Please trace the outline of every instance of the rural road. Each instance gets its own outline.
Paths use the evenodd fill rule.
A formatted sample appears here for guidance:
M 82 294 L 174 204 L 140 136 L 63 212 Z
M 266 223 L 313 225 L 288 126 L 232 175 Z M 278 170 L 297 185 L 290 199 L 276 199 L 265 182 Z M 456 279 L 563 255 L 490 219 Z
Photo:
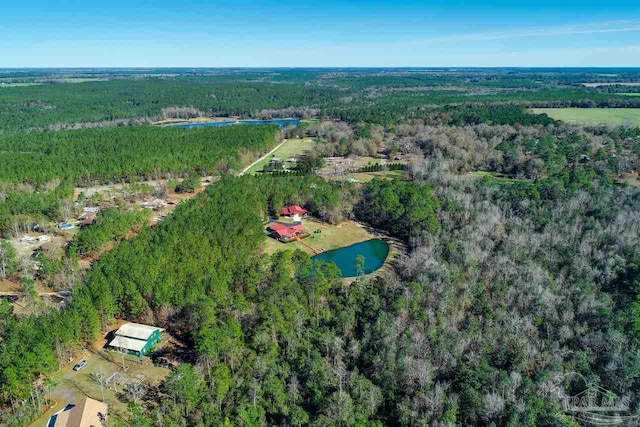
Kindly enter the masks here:
M 240 176 L 244 175 L 249 169 L 275 152 L 277 150 L 286 142 L 287 142 L 287 139 L 284 139 L 283 141 L 270 151 L 260 158 L 252 163 L 241 171 L 238 176 Z

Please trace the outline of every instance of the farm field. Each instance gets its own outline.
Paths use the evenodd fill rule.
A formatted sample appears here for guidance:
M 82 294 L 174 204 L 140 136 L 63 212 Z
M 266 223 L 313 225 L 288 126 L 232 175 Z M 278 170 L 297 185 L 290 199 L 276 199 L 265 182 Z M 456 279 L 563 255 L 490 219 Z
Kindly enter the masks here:
M 335 249 L 374 238 L 375 236 L 359 223 L 349 220 L 336 225 L 329 224 L 318 221 L 314 219 L 303 219 L 302 222 L 304 226 L 312 235 L 302 240 L 308 245 L 316 249 L 323 250 L 330 250 Z M 273 253 L 284 250 L 291 249 L 299 249 L 311 255 L 315 255 L 314 251 L 306 245 L 296 241 L 285 243 L 280 242 L 267 236 L 264 249 L 266 253 Z
M 315 146 L 316 141 L 310 138 L 306 138 L 302 139 L 290 139 L 283 143 L 284 144 L 271 155 L 265 158 L 251 167 L 246 173 L 253 174 L 260 172 L 270 159 L 277 158 L 285 161 L 290 158 L 297 158 L 309 151 Z M 288 169 L 296 165 L 290 162 L 286 162 Z
M 78 77 L 76 78 L 65 78 L 63 81 L 66 83 L 76 83 L 97 82 L 102 82 L 107 81 L 110 79 L 104 78 L 100 78 L 96 77 L 94 78 L 90 77 L 86 78 Z
M 0 83 L 0 88 L 18 87 L 22 87 L 37 86 L 41 85 L 42 83 L 29 82 L 25 82 L 23 83 Z
M 534 113 L 539 114 L 545 113 L 551 118 L 573 124 L 596 125 L 604 124 L 609 125 L 640 125 L 640 109 L 626 108 L 606 109 L 608 108 L 537 108 L 532 110 Z

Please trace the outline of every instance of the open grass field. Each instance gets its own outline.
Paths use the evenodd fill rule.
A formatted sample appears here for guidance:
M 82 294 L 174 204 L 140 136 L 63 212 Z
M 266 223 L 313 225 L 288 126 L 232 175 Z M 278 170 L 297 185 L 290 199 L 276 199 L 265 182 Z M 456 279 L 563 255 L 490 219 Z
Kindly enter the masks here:
M 321 222 L 311 218 L 306 218 L 302 221 L 304 226 L 312 235 L 302 240 L 308 245 L 319 250 L 330 250 L 335 249 L 374 238 L 375 236 L 364 227 L 358 223 L 349 220 L 340 224 L 334 225 Z M 273 253 L 284 250 L 291 249 L 299 249 L 311 255 L 315 254 L 313 250 L 307 246 L 299 242 L 295 241 L 287 243 L 283 243 L 266 236 L 264 249 L 266 253 Z M 321 232 L 316 233 L 317 229 Z
M 615 126 L 620 125 L 640 126 L 640 109 L 626 108 L 617 108 L 613 109 L 599 108 L 537 108 L 532 110 L 534 113 L 539 114 L 545 113 L 551 118 L 569 123 L 588 125 L 600 125 L 602 124 Z
M 35 86 L 42 85 L 42 83 L 28 82 L 24 82 L 26 83 L 0 83 L 0 88 L 18 87 L 22 87 Z
M 285 161 L 290 158 L 297 158 L 309 151 L 315 146 L 316 141 L 310 138 L 306 138 L 302 139 L 289 139 L 271 155 L 252 166 L 246 173 L 254 174 L 263 170 L 264 165 L 266 165 L 271 158 L 277 158 Z M 288 161 L 286 164 L 288 168 L 296 165 Z
M 65 78 L 64 81 L 66 83 L 77 83 L 94 82 L 107 81 L 110 79 L 104 78 L 93 78 L 90 77 L 86 78 Z
M 635 97 L 640 96 L 640 92 L 635 92 L 637 93 L 619 93 L 619 95 L 630 96 Z
M 32 423 L 31 427 L 46 427 L 49 417 L 69 404 L 76 404 L 86 396 L 102 401 L 102 392 L 99 383 L 91 377 L 91 373 L 95 372 L 108 377 L 114 373 L 122 371 L 122 360 L 120 355 L 113 352 L 93 349 L 84 351 L 66 366 L 55 374 L 52 378 L 55 384 L 50 390 L 50 398 L 56 404 Z M 132 356 L 125 356 L 125 365 L 127 369 L 122 378 L 124 382 L 139 381 L 156 384 L 167 376 L 170 372 L 169 368 L 154 366 L 148 357 L 140 359 Z M 115 425 L 115 419 L 121 419 L 126 413 L 127 404 L 117 397 L 122 393 L 122 386 L 118 385 L 115 391 L 107 386 L 103 387 L 104 395 L 104 401 L 109 405 L 108 426 Z M 87 360 L 87 366 L 79 372 L 73 371 L 73 366 L 81 360 Z

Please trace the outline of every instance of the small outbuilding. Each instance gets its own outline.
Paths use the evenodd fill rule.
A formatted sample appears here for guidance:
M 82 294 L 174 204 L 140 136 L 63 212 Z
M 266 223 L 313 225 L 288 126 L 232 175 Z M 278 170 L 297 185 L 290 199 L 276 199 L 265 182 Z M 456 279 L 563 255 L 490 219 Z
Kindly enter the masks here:
M 125 350 L 130 354 L 140 357 L 145 355 L 160 341 L 161 335 L 164 329 L 152 326 L 135 323 L 126 323 L 119 328 L 115 333 L 115 338 L 107 346 L 121 350 Z
M 280 210 L 280 214 L 283 216 L 288 217 L 292 217 L 296 215 L 303 217 L 307 215 L 308 214 L 308 210 L 307 210 L 302 207 L 298 205 L 290 205 L 286 207 L 285 207 Z

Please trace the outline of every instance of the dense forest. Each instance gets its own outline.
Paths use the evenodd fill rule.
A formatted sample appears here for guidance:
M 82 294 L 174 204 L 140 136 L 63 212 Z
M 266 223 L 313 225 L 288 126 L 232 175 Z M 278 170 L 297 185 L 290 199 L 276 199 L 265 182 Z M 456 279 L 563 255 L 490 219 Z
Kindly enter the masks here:
M 79 185 L 120 181 L 133 181 L 152 178 L 159 179 L 170 173 L 181 175 L 186 172 L 196 171 L 204 176 L 237 168 L 241 165 L 242 154 L 249 157 L 268 151 L 276 142 L 277 126 L 232 126 L 216 128 L 179 129 L 173 128 L 139 127 L 135 126 L 40 133 L 24 133 L 16 135 L 0 135 L 0 181 L 29 183 L 39 185 L 54 179 L 69 179 Z
M 352 123 L 363 122 L 393 125 L 412 118 L 423 118 L 425 109 L 446 105 L 461 105 L 471 103 L 515 103 L 526 106 L 640 107 L 640 99 L 618 95 L 621 89 L 586 88 L 579 82 L 608 80 L 597 72 L 560 72 L 551 69 L 528 73 L 522 70 L 405 70 L 401 71 L 375 70 L 330 70 L 281 70 L 277 71 L 239 70 L 226 73 L 201 71 L 192 73 L 178 73 L 174 70 L 158 70 L 156 75 L 115 75 L 109 71 L 85 75 L 89 80 L 83 83 L 64 83 L 65 75 L 44 76 L 37 74 L 5 77 L 0 73 L 0 82 L 37 82 L 34 86 L 4 88 L 0 93 L 0 132 L 13 132 L 23 130 L 51 130 L 149 122 L 166 118 L 199 116 L 234 116 L 264 118 L 279 116 L 306 117 L 311 110 Z M 623 71 L 616 79 L 634 79 L 633 75 Z M 189 114 L 185 116 L 174 114 L 176 107 Z
M 192 191 L 202 176 L 222 173 L 237 168 L 273 147 L 278 139 L 278 126 L 267 125 L 263 126 L 233 126 L 217 128 L 184 129 L 128 126 L 41 133 L 23 133 L 15 135 L 0 135 L 0 195 L 0 235 L 17 235 L 44 220 L 66 220 L 67 202 L 71 195 L 73 186 L 84 186 L 117 182 L 134 182 L 143 180 L 187 176 L 187 180 L 181 185 L 184 191 Z
M 168 377 L 135 399 L 121 396 L 129 404 L 124 418 L 110 417 L 109 426 L 263 426 L 583 426 L 567 412 L 549 390 L 579 393 L 579 384 L 556 380 L 570 372 L 631 402 L 625 417 L 640 416 L 640 186 L 640 127 L 572 126 L 525 110 L 532 103 L 627 103 L 611 88 L 583 88 L 579 82 L 608 80 L 596 72 L 520 71 L 469 71 L 459 76 L 453 73 L 370 70 L 299 70 L 268 73 L 257 70 L 157 79 L 135 76 L 79 85 L 78 105 L 66 101 L 65 85 L 47 75 L 10 77 L 39 79 L 41 86 L 0 89 L 13 92 L 14 104 L 27 94 L 49 93 L 61 116 L 16 112 L 0 136 L 1 227 L 9 232 L 21 220 L 64 218 L 74 185 L 90 182 L 135 181 L 146 178 L 186 176 L 178 191 L 194 191 L 203 175 L 221 176 L 153 227 L 146 225 L 149 211 L 104 209 L 59 254 L 40 252 L 38 277 L 73 292 L 63 307 L 17 316 L 9 302 L 0 299 L 0 425 L 22 426 L 38 416 L 50 379 L 78 349 L 96 342 L 119 318 L 160 326 L 182 344 L 180 356 Z M 267 252 L 264 225 L 290 202 L 306 207 L 316 219 L 335 225 L 348 218 L 402 243 L 406 251 L 379 273 L 344 281 L 336 265 L 315 261 L 301 250 Z M 314 137 L 315 147 L 301 158 L 296 172 L 238 176 L 234 172 L 277 143 L 278 128 L 267 126 L 179 129 L 132 126 L 17 132 L 30 127 L 104 119 L 104 109 L 129 98 L 140 104 L 118 112 L 118 118 L 162 115 L 162 108 L 187 105 L 201 111 L 252 116 L 312 115 L 319 120 L 283 130 L 285 138 Z M 365 182 L 323 179 L 314 172 L 331 156 L 389 158 L 390 163 L 360 167 L 358 171 L 394 170 Z M 11 244 L 0 245 L 3 275 L 20 273 Z M 103 102 L 83 93 L 101 86 L 131 90 L 130 98 L 105 92 Z M 112 245 L 81 275 L 74 264 L 79 256 L 96 253 Z M 137 93 L 156 86 L 166 88 L 161 102 Z M 76 113 L 90 98 L 97 106 L 85 116 Z M 188 98 L 216 93 L 200 104 Z M 165 114 L 192 114 L 186 109 L 170 109 Z

